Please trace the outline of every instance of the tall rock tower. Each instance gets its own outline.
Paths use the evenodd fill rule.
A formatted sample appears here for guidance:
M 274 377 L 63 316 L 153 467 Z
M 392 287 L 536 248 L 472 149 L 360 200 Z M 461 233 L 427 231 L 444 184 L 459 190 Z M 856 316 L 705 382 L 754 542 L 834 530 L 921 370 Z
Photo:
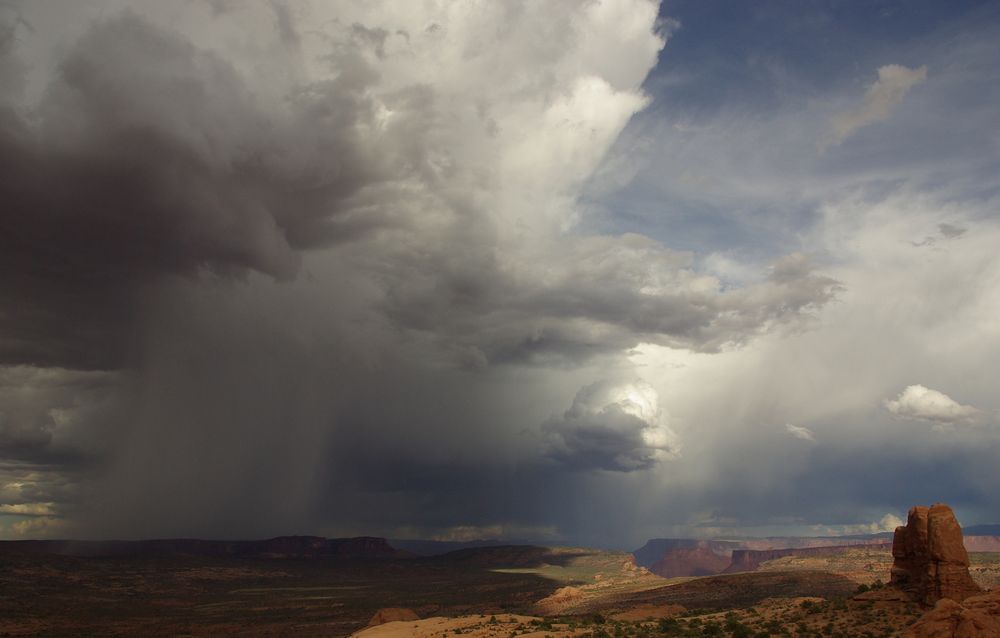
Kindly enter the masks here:
M 891 572 L 891 582 L 906 592 L 914 599 L 926 605 L 933 605 L 943 597 L 958 601 L 982 591 L 972 580 L 968 570 L 969 560 L 963 541 L 962 532 L 951 508 L 943 504 L 935 504 L 930 507 L 918 506 L 910 509 L 906 526 L 896 527 L 892 550 L 894 560 Z

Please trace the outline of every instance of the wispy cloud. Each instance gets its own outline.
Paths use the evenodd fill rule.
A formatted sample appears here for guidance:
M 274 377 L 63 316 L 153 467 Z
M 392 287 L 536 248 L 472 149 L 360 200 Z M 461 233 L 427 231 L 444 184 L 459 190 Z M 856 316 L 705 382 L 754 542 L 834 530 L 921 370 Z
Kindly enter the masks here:
M 0 515 L 35 516 L 50 516 L 54 514 L 53 503 L 23 503 L 21 504 L 0 504 Z
M 791 424 L 786 424 L 785 427 L 786 431 L 792 436 L 796 438 L 808 441 L 816 441 L 813 431 L 805 427 L 798 426 Z
M 878 78 L 869 88 L 862 104 L 858 108 L 836 115 L 831 122 L 831 130 L 821 144 L 821 151 L 830 146 L 839 145 L 861 128 L 880 121 L 886 120 L 896 106 L 914 86 L 924 81 L 927 76 L 927 67 L 923 66 L 913 69 L 897 64 L 884 65 L 878 69 Z

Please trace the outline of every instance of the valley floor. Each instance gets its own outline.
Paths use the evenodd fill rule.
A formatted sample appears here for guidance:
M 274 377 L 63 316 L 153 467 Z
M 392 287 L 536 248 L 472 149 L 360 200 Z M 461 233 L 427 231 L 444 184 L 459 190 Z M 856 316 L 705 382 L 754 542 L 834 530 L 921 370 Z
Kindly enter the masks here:
M 358 560 L 167 557 L 88 558 L 47 555 L 0 555 L 0 636 L 312 636 L 381 638 L 466 636 L 488 638 L 585 636 L 589 638 L 673 636 L 754 638 L 803 637 L 879 638 L 897 636 L 923 612 L 886 588 L 859 595 L 858 590 L 887 577 L 890 558 L 862 550 L 840 557 L 817 559 L 782 559 L 763 565 L 759 572 L 664 580 L 635 565 L 629 554 L 574 548 L 518 548 L 465 551 L 437 557 Z M 1000 570 L 1000 555 L 973 555 L 973 572 L 982 583 L 993 583 Z M 408 608 L 416 619 L 366 627 L 377 611 L 385 607 Z

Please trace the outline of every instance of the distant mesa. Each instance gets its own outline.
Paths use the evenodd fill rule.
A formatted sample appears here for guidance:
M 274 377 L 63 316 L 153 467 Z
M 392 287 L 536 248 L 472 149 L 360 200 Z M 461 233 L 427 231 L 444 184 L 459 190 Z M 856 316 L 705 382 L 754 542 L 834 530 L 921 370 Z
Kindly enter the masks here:
M 888 550 L 891 546 L 888 542 L 873 542 L 838 545 L 820 545 L 809 547 L 803 547 L 762 550 L 734 550 L 730 563 L 722 573 L 731 573 L 756 571 L 764 562 L 786 557 L 824 557 L 835 556 L 859 548 Z
M 661 539 L 650 539 L 643 547 L 632 552 L 638 566 L 647 568 L 653 573 L 665 578 L 689 576 L 702 576 L 718 574 L 728 567 L 733 550 L 745 547 L 743 541 L 682 539 Z
M 638 564 L 647 568 L 653 573 L 666 578 L 709 575 L 755 571 L 766 561 L 789 556 L 828 556 L 846 552 L 861 546 L 888 550 L 890 546 L 890 536 L 886 533 L 849 537 L 779 537 L 732 540 L 652 539 L 633 553 Z
M 650 572 L 664 577 L 687 576 L 704 576 L 717 574 L 727 569 L 731 561 L 728 548 L 713 547 L 712 543 L 708 541 L 700 541 L 693 547 L 679 547 L 665 553 L 649 567 Z
M 730 556 L 733 549 L 740 548 L 744 546 L 740 541 L 701 540 L 677 538 L 658 538 L 648 540 L 645 545 L 633 552 L 637 564 L 663 576 L 668 577 L 675 575 L 685 576 L 693 574 L 661 574 L 652 568 L 655 564 L 674 552 L 699 548 L 707 548 L 715 554 L 726 557 Z
M 831 557 L 862 549 L 891 552 L 893 537 L 891 531 L 870 534 L 836 537 L 773 537 L 732 540 L 651 539 L 642 548 L 633 551 L 637 564 L 664 578 L 699 576 L 756 571 L 769 562 L 784 558 L 810 558 Z M 985 552 L 1000 553 L 1000 525 L 979 525 L 968 528 L 961 542 L 967 552 Z
M 969 557 L 963 542 L 962 531 L 951 508 L 943 504 L 935 504 L 930 507 L 919 506 L 909 509 L 907 524 L 896 529 L 892 546 L 893 564 L 891 572 L 891 583 L 905 592 L 914 600 L 926 605 L 933 605 L 943 598 L 959 601 L 982 592 L 969 575 Z

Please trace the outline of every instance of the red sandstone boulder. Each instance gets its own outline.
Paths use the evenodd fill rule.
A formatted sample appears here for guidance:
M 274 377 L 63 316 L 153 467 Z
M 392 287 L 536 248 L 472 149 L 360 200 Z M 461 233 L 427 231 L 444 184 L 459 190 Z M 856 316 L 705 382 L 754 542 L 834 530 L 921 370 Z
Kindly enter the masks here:
M 927 605 L 933 605 L 943 598 L 959 601 L 982 591 L 971 578 L 968 571 L 969 561 L 963 542 L 961 529 L 950 507 L 942 504 L 936 504 L 931 507 L 914 507 L 909 511 L 907 526 L 896 528 L 892 550 L 894 561 L 891 572 L 891 582 L 904 591 L 913 599 Z
M 940 599 L 933 609 L 929 611 L 919 620 L 902 634 L 902 638 L 1000 638 L 1000 592 L 992 592 L 988 594 L 971 597 L 960 603 L 947 598 Z

